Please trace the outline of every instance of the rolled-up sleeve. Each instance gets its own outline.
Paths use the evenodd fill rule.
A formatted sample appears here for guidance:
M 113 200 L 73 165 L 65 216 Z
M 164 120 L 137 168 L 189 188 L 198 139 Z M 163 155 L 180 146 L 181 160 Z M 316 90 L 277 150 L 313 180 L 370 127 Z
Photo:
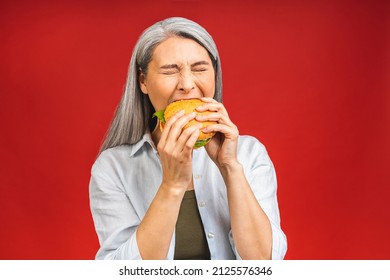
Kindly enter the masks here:
M 102 169 L 97 161 L 92 168 L 89 190 L 90 194 L 90 205 L 93 218 L 100 245 L 100 248 L 96 255 L 96 259 L 141 259 L 136 238 L 136 231 L 140 220 L 134 208 L 120 183 L 115 181 L 114 177 L 110 177 L 101 171 Z
M 252 142 L 250 146 L 251 148 L 243 153 L 246 158 L 245 163 L 247 178 L 257 200 L 269 219 L 272 230 L 272 259 L 283 259 L 287 250 L 287 240 L 285 235 L 281 228 L 280 215 L 277 198 L 277 180 L 274 166 L 263 144 L 262 144 L 254 138 L 248 136 L 248 140 Z

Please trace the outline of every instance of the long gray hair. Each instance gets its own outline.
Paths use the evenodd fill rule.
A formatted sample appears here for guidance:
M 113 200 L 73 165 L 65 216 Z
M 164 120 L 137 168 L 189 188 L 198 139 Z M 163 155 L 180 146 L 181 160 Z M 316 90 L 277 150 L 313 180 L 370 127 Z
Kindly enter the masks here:
M 152 120 L 152 116 L 155 111 L 149 99 L 148 95 L 143 94 L 140 89 L 139 82 L 139 77 L 140 71 L 146 75 L 148 70 L 148 66 L 152 59 L 154 49 L 161 43 L 168 38 L 174 36 L 192 39 L 197 42 L 207 50 L 212 61 L 215 72 L 215 90 L 214 99 L 220 102 L 222 101 L 222 77 L 221 66 L 217 48 L 214 41 L 209 33 L 200 25 L 190 20 L 183 18 L 174 17 L 163 20 L 156 23 L 144 31 L 138 40 L 133 51 L 129 67 L 125 88 L 119 104 L 117 108 L 113 119 L 100 149 L 100 153 L 109 148 L 125 144 L 133 144 L 139 141 L 147 130 L 153 125 Z

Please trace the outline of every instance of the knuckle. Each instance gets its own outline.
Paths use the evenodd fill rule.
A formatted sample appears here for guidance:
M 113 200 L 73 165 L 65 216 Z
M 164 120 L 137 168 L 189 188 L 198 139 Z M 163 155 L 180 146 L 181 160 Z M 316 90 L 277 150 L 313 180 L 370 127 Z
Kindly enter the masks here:
M 169 151 L 167 147 L 165 146 L 163 147 L 157 147 L 158 151 L 160 155 L 168 155 L 169 153 Z
M 177 130 L 181 129 L 183 125 L 182 124 L 181 122 L 177 121 L 171 125 L 172 129 Z
M 235 125 L 234 127 L 235 135 L 238 136 L 239 134 L 239 130 Z
M 187 149 L 191 149 L 193 146 L 191 142 L 192 141 L 187 141 L 189 142 L 186 142 L 185 146 Z
M 188 137 L 195 131 L 196 127 L 192 126 L 189 127 L 185 129 L 184 129 L 182 134 L 187 137 Z

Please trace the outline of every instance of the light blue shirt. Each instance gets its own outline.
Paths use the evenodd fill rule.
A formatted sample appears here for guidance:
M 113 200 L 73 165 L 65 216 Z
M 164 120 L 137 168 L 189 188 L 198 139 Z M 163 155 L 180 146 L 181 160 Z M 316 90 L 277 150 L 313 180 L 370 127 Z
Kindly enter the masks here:
M 93 218 L 100 245 L 95 259 L 142 259 L 137 245 L 136 232 L 138 227 L 149 207 L 162 181 L 162 171 L 159 157 L 149 132 L 139 142 L 133 145 L 124 145 L 108 149 L 101 153 L 92 167 L 92 173 L 90 183 L 90 204 Z M 200 148 L 193 151 L 193 169 L 194 187 L 199 211 L 210 251 L 211 259 L 241 259 L 236 250 L 232 236 L 225 183 L 217 167 L 208 156 L 204 148 Z M 246 177 L 259 203 L 271 222 L 272 232 L 272 259 L 283 259 L 287 249 L 287 240 L 280 226 L 280 218 L 276 193 L 277 187 L 276 177 L 273 165 L 263 145 L 255 138 L 248 136 L 240 136 L 238 144 L 238 159 L 243 166 Z M 173 234 L 168 254 L 166 259 L 174 259 L 175 234 Z

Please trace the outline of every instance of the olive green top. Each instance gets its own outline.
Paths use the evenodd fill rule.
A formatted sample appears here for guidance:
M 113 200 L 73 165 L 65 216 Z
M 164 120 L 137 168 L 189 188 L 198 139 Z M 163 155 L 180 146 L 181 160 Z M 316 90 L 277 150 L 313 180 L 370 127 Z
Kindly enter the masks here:
M 194 190 L 186 192 L 182 201 L 176 226 L 176 234 L 175 247 L 174 260 L 199 260 L 210 259 L 210 254 L 203 226 L 198 209 Z

